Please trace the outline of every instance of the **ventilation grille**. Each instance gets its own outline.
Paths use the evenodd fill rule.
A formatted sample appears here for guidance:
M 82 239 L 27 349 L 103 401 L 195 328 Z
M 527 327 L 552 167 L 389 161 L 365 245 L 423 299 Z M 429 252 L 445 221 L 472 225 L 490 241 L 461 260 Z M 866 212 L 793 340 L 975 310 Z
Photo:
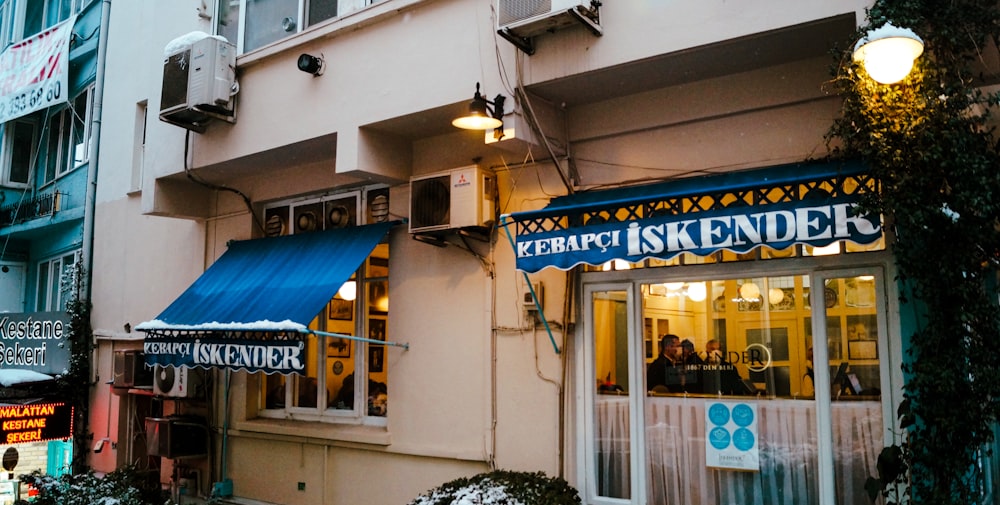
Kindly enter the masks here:
M 552 8 L 552 0 L 499 0 L 499 25 L 503 26 L 536 16 L 545 14 L 551 12 Z

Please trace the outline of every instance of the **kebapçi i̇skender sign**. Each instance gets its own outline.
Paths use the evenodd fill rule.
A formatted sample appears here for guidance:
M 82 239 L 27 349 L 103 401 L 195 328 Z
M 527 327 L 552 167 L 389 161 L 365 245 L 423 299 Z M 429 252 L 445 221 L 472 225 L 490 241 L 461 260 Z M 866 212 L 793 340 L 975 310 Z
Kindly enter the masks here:
M 69 366 L 69 341 L 70 325 L 68 313 L 60 312 L 36 312 L 32 313 L 12 313 L 0 314 L 0 369 L 16 369 L 27 370 L 50 375 L 60 375 L 65 373 Z
M 18 405 L 0 405 L 0 443 L 13 444 L 63 439 L 71 437 L 73 425 L 73 407 L 64 403 L 50 403 L 46 404 Z

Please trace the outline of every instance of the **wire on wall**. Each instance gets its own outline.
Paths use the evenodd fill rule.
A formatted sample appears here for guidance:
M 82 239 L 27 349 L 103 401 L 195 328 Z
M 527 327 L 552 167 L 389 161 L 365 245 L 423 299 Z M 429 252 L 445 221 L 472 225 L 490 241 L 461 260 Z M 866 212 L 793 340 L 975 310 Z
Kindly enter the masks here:
M 255 225 L 262 235 L 266 234 L 263 224 L 253 209 L 252 203 L 247 195 L 237 189 L 222 185 L 208 182 L 195 175 L 191 170 L 188 163 L 191 131 L 186 129 L 184 151 L 184 169 L 188 179 L 198 184 L 214 190 L 231 192 L 241 197 Z

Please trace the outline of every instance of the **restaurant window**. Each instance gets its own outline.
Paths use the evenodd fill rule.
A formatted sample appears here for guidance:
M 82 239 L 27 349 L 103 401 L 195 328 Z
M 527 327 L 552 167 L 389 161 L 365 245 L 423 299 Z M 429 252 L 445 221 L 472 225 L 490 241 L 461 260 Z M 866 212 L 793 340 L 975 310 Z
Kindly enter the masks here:
M 387 243 L 379 243 L 366 259 L 309 326 L 318 333 L 306 336 L 306 355 L 308 360 L 304 375 L 259 374 L 262 417 L 287 417 L 384 425 L 388 410 L 388 365 L 386 345 L 341 337 L 352 336 L 383 342 L 388 340 L 389 296 L 389 247 Z M 272 206 L 265 210 L 265 230 L 270 235 L 313 232 L 336 227 L 356 226 L 361 221 L 373 221 L 372 216 L 358 212 L 360 208 L 374 208 L 378 205 L 360 206 L 361 202 L 378 202 L 387 197 L 387 188 L 375 188 L 370 190 L 340 194 L 318 199 L 308 199 Z
M 217 33 L 238 46 L 241 52 L 249 52 L 302 31 L 318 23 L 364 8 L 379 0 L 277 0 L 256 1 L 240 0 L 228 0 L 219 2 L 219 13 L 216 27 Z
M 80 251 L 74 251 L 38 263 L 36 301 L 36 311 L 65 311 L 67 302 L 71 299 L 74 285 L 74 272 L 77 267 L 80 256 Z
M 809 269 L 794 273 L 722 269 L 718 277 L 676 277 L 682 270 L 667 268 L 635 273 L 643 279 L 587 289 L 588 365 L 586 376 L 591 377 L 587 419 L 590 495 L 594 504 L 624 499 L 648 503 L 783 503 L 801 499 L 805 503 L 867 503 L 864 486 L 868 477 L 877 475 L 875 465 L 885 432 L 882 397 L 885 382 L 886 328 L 882 269 L 864 268 L 827 273 Z M 832 469 L 833 497 L 821 497 L 820 475 Z M 630 306 L 630 295 L 641 301 L 638 320 Z M 828 447 L 818 442 L 820 438 L 833 441 Z

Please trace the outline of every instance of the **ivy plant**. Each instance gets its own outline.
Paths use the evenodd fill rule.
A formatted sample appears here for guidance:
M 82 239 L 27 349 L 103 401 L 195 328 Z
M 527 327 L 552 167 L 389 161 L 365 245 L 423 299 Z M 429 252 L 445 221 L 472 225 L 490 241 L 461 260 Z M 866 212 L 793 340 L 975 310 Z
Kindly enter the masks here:
M 907 79 L 887 86 L 873 81 L 851 57 L 852 44 L 838 52 L 832 83 L 843 100 L 842 114 L 828 132 L 832 156 L 864 160 L 881 183 L 881 191 L 864 202 L 869 211 L 881 212 L 894 239 L 892 247 L 902 289 L 901 311 L 916 322 L 915 331 L 905 336 L 904 399 L 898 413 L 902 433 L 878 460 L 879 474 L 868 483 L 871 496 L 882 495 L 888 504 L 909 503 L 944 505 L 982 502 L 984 476 L 977 462 L 992 441 L 1000 404 L 1000 313 L 997 306 L 997 264 L 1000 257 L 1000 157 L 993 116 L 999 97 L 989 86 L 998 80 L 997 41 L 1000 30 L 1000 5 L 994 0 L 879 0 L 867 11 L 867 25 L 859 28 L 856 39 L 887 22 L 914 30 L 923 40 L 926 48 Z

